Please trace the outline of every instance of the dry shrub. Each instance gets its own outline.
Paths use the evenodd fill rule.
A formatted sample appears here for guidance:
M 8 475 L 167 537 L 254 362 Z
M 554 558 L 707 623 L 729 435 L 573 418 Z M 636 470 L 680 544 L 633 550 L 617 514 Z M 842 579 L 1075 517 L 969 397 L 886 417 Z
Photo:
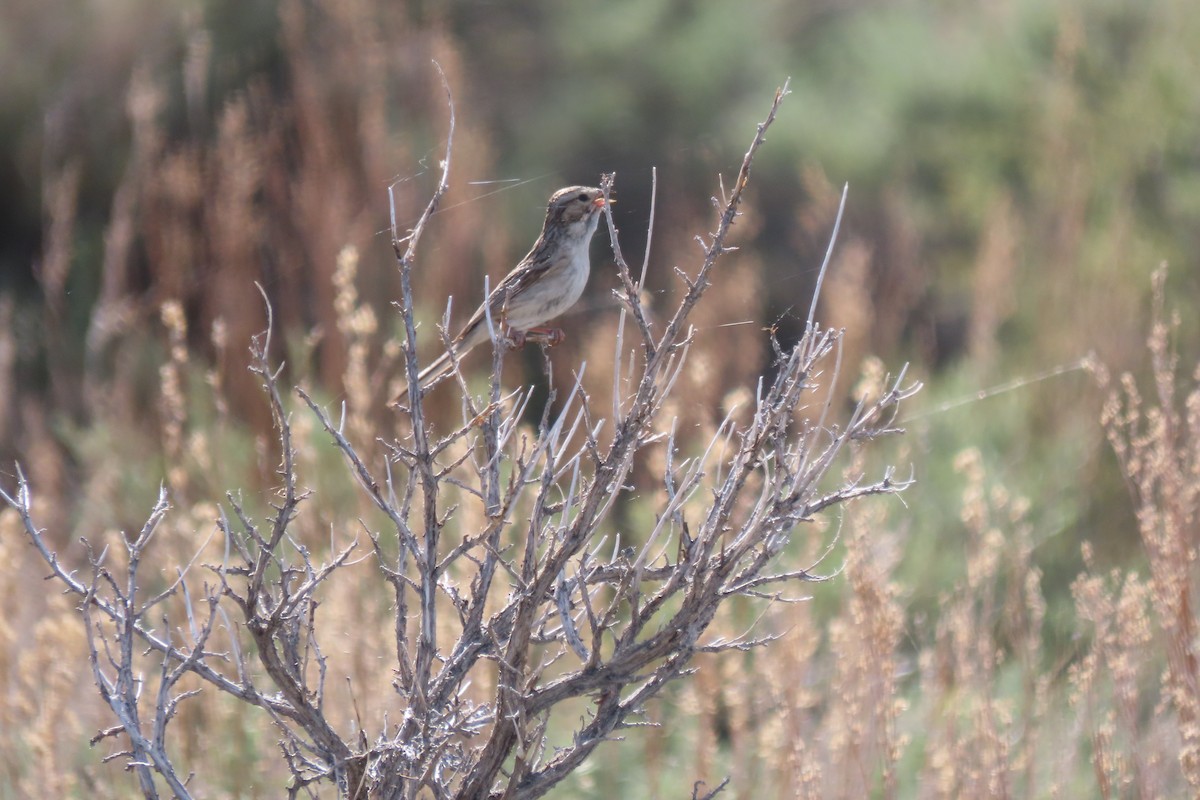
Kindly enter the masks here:
M 713 624 L 724 608 L 782 600 L 789 587 L 814 580 L 828 547 L 798 570 L 780 561 L 787 544 L 823 513 L 862 497 L 903 490 L 890 467 L 871 482 L 855 464 L 833 479 L 842 454 L 893 433 L 899 405 L 920 387 L 888 379 L 838 426 L 831 423 L 834 382 L 814 379 L 840 362 L 841 335 L 815 324 L 788 350 L 775 343 L 776 366 L 745 399 L 748 409 L 699 426 L 703 440 L 665 415 L 690 388 L 680 380 L 697 340 L 689 320 L 723 265 L 754 159 L 787 91 L 782 88 L 758 128 L 693 272 L 677 272 L 682 287 L 675 311 L 651 322 L 607 211 L 623 306 L 611 387 L 613 420 L 596 417 L 597 403 L 578 379 L 557 383 L 546 355 L 551 395 L 535 427 L 523 422 L 533 394 L 526 387 L 502 397 L 500 379 L 505 346 L 496 345 L 488 394 L 473 396 L 458 363 L 461 421 L 443 434 L 426 417 L 426 390 L 418 389 L 413 270 L 423 231 L 447 190 L 455 117 L 452 105 L 441 181 L 419 222 L 403 237 L 393 211 L 392 241 L 400 269 L 404 364 L 410 388 L 400 437 L 374 437 L 365 415 L 371 396 L 365 350 L 376 319 L 357 299 L 355 250 L 343 249 L 333 281 L 340 332 L 350 345 L 345 402 L 335 417 L 301 388 L 296 392 L 341 456 L 365 506 L 363 516 L 324 518 L 300 483 L 301 443 L 270 355 L 274 326 L 253 340 L 251 369 L 267 398 L 277 438 L 261 456 L 277 459 L 278 488 L 262 499 L 229 493 L 219 510 L 198 504 L 172 516 L 165 485 L 140 529 L 85 537 L 87 572 L 69 570 L 35 523 L 31 487 L 22 474 L 5 498 L 58 583 L 78 602 L 86 636 L 83 659 L 115 721 L 92 739 L 114 748 L 107 760 L 123 762 L 147 798 L 166 790 L 181 798 L 235 777 L 210 768 L 193 782 L 180 750 L 205 761 L 223 754 L 185 736 L 182 749 L 168 733 L 201 692 L 231 697 L 275 730 L 283 764 L 293 796 L 331 787 L 344 797 L 541 797 L 578 769 L 616 732 L 638 726 L 648 704 L 670 684 L 690 674 L 696 655 L 759 650 L 778 634 Z M 180 388 L 187 365 L 182 306 L 168 301 L 161 312 L 173 346 L 161 373 L 162 422 L 174 497 L 191 493 L 181 462 L 207 460 L 205 440 L 184 433 L 192 423 Z M 648 462 L 656 467 L 661 504 L 632 536 L 613 513 L 637 465 Z M 867 580 L 850 626 L 870 621 L 867 648 L 882 652 L 895 637 L 892 605 L 873 596 Z M 755 731 L 765 695 L 747 684 L 724 708 L 731 731 Z M 870 760 L 893 753 L 894 716 L 889 710 L 867 736 Z M 751 787 L 752 743 L 739 735 L 732 777 Z M 841 685 L 869 685 L 861 709 L 892 691 L 855 671 Z M 199 544 L 187 534 L 207 527 L 189 513 L 217 515 L 217 526 Z M 191 731 L 215 719 L 201 711 Z
M 681 688 L 680 711 L 694 715 L 694 729 L 652 704 L 644 756 L 651 796 L 676 790 L 672 744 L 689 736 L 688 773 L 714 786 L 729 772 L 741 796 L 817 797 L 1176 796 L 1200 790 L 1195 611 L 1196 494 L 1200 485 L 1200 397 L 1194 387 L 1180 398 L 1160 275 L 1150 351 L 1155 380 L 1148 399 L 1130 376 L 1100 382 L 1111 393 L 1103 422 L 1134 497 L 1149 575 L 1088 567 L 1073 586 L 1082 648 L 1069 671 L 1051 660 L 1041 631 L 1045 608 L 1024 502 L 989 484 L 977 453 L 962 455 L 964 575 L 931 619 L 905 620 L 904 587 L 893 571 L 905 540 L 878 511 L 845 523 L 844 598 L 826 617 L 803 603 L 763 618 L 763 629 L 785 635 L 768 654 L 705 660 L 697 679 Z M 423 155 L 437 137 L 419 125 L 440 98 L 426 66 L 432 54 L 454 75 L 455 54 L 448 39 L 415 37 L 398 12 L 376 3 L 289 4 L 283 30 L 292 83 L 280 97 L 252 84 L 210 115 L 204 104 L 205 31 L 189 34 L 188 113 L 215 134 L 179 142 L 164 131 L 161 90 L 148 67 L 134 71 L 126 102 L 135 145 L 106 230 L 100 295 L 89 322 L 83 371 L 65 357 L 54 361 L 54 392 L 146 450 L 162 447 L 176 506 L 141 568 L 165 586 L 221 515 L 198 498 L 226 485 L 225 434 L 232 414 L 264 416 L 256 382 L 245 380 L 243 343 L 265 323 L 251 280 L 262 281 L 282 324 L 314 332 L 298 349 L 319 365 L 315 376 L 347 401 L 346 436 L 364 458 L 380 451 L 374 436 L 400 353 L 396 342 L 380 342 L 381 299 L 398 295 L 394 270 L 372 259 L 383 206 L 380 176 Z M 112 722 L 75 667 L 86 642 L 63 601 L 46 593 L 30 549 L 14 545 L 17 518 L 0 514 L 0 664 L 4 784 L 23 795 L 128 796 L 129 785 L 116 764 L 94 768 L 80 741 Z M 358 564 L 320 598 L 318 615 L 330 635 L 329 673 L 349 678 L 330 690 L 330 719 L 343 731 L 362 731 L 361 720 L 407 709 L 392 690 L 392 642 L 372 634 L 391 623 L 391 596 L 370 583 L 371 564 Z M 19 436 L 32 484 L 48 499 L 78 494 L 91 514 L 74 530 L 110 544 L 108 568 L 123 568 L 123 538 L 109 527 L 122 492 L 123 454 L 83 455 L 87 472 L 75 488 L 42 404 L 32 403 L 14 379 L 10 305 L 0 300 L 0 419 L 19 416 L 1 435 Z M 217 694 L 182 704 L 173 726 L 183 762 L 196 765 L 198 792 L 274 796 L 290 773 L 276 757 L 279 732 L 267 718 Z M 890 266 L 867 293 L 872 252 L 856 242 L 843 250 L 845 271 L 829 284 L 832 315 L 850 324 L 850 352 L 870 352 L 869 341 L 895 341 L 928 285 L 919 236 L 903 198 L 887 196 L 882 214 Z M 757 326 L 717 327 L 759 316 L 757 266 L 750 256 L 717 281 L 729 304 L 705 308 L 687 405 L 665 405 L 663 416 L 690 420 L 703 442 L 712 438 L 733 401 L 754 402 L 741 383 L 762 365 Z M 436 241 L 438 268 L 414 272 L 414 292 L 423 297 L 478 298 L 483 266 L 511 262 L 514 244 L 483 219 L 487 205 L 466 203 L 444 211 L 447 233 Z M 1090 169 L 1070 127 L 1050 120 L 1038 147 L 1058 212 L 1045 222 L 1051 263 L 1080 264 Z M 978 252 L 969 323 L 971 349 L 987 357 L 1007 314 L 1016 239 L 1026 231 L 1002 197 L 991 214 Z M 45 189 L 48 233 L 41 273 L 50 331 L 58 330 L 71 248 L 78 165 L 52 163 Z M 613 364 L 617 304 L 607 298 L 585 312 L 592 336 L 569 341 L 561 359 L 591 364 L 586 386 L 598 409 L 610 406 L 604 384 Z M 361 532 L 342 507 L 317 504 L 290 529 L 296 543 L 318 557 L 334 553 Z M 166 358 L 153 404 L 138 387 L 138 328 L 161 315 Z M 1118 326 L 1046 334 L 1070 357 L 1092 345 L 1123 352 Z M 455 549 L 490 519 L 468 492 L 444 494 L 460 516 L 444 542 Z M 1063 75 L 1063 120 L 1079 97 L 1066 88 L 1082 41 L 1069 8 L 1055 47 Z M 65 505 L 49 501 L 35 511 L 69 562 L 82 565 Z M 661 446 L 635 474 L 639 493 L 659 509 L 669 500 Z M 1132 319 L 1136 292 L 1087 293 L 1091 320 Z M 207 361 L 216 423 L 189 416 L 189 371 Z M 462 175 L 487 175 L 491 149 L 468 125 L 455 154 Z M 811 233 L 825 226 L 837 196 L 821 175 L 808 174 L 815 202 L 800 225 Z M 1043 296 L 1052 321 L 1086 277 L 1067 269 Z M 479 670 L 463 698 L 485 704 L 499 686 L 499 669 Z M 1117 258 L 1127 250 L 1131 221 L 1119 211 L 1103 248 Z M 398 137 L 387 116 L 399 85 L 416 125 Z M 299 446 L 299 473 L 317 475 L 326 468 L 316 447 Z M 318 442 L 314 418 L 298 413 L 292 423 L 297 442 Z M 400 207 L 414 207 L 424 186 L 415 178 L 395 187 Z M 741 616 L 715 619 L 712 634 L 732 638 L 745 631 Z M 277 456 L 266 438 L 259 445 L 260 474 L 271 475 Z M 686 262 L 690 241 L 660 255 L 662 263 Z M 173 598 L 165 607 L 171 619 L 187 619 L 188 604 Z M 453 639 L 452 615 L 440 615 L 436 638 Z M 454 564 L 446 579 L 466 584 L 472 570 Z M 200 560 L 220 564 L 224 555 L 215 539 Z M 671 229 L 703 229 L 697 217 L 673 219 Z M 374 506 L 359 495 L 356 514 L 369 520 Z M 640 521 L 635 508 L 619 527 L 627 531 Z
M 740 796 L 819 797 L 1175 797 L 1196 793 L 1195 563 L 1200 489 L 1200 366 L 1186 392 L 1179 388 L 1179 366 L 1170 344 L 1174 322 L 1165 316 L 1165 269 L 1154 275 L 1155 304 L 1149 346 L 1154 401 L 1145 398 L 1131 374 L 1112 382 L 1103 366 L 1091 365 L 1109 396 L 1101 420 L 1131 489 L 1149 572 L 1098 568 L 1090 544 L 1083 545 L 1085 571 L 1072 584 L 1078 638 L 1071 648 L 1046 642 L 1046 608 L 1028 501 L 989 479 L 980 452 L 965 450 L 955 461 L 965 484 L 961 510 L 964 575 L 927 619 L 905 610 L 903 585 L 893 575 L 905 539 L 877 508 L 846 523 L 843 596 L 827 623 L 818 622 L 807 603 L 767 618 L 791 628 L 767 658 L 747 657 L 739 669 L 707 662 L 676 711 L 693 716 L 701 727 L 687 737 L 696 749 L 690 762 L 696 776 L 712 777 L 723 763 L 731 774 L 750 776 L 755 789 Z M 869 367 L 862 386 L 873 384 Z

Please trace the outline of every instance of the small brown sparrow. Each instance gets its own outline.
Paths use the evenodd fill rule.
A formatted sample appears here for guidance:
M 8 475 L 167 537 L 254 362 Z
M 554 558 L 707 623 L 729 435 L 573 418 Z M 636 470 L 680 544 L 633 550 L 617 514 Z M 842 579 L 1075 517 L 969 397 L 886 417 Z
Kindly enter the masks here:
M 589 245 L 598 225 L 605 199 L 599 188 L 572 186 L 557 191 L 550 198 L 541 235 L 529 253 L 507 274 L 490 294 L 485 304 L 479 307 L 450 344 L 456 359 L 489 338 L 486 307 L 499 335 L 515 346 L 522 346 L 529 335 L 555 345 L 563 339 L 562 330 L 537 327 L 568 310 L 581 297 L 590 273 Z M 417 378 L 422 389 L 452 371 L 451 352 L 446 352 L 423 369 Z M 396 399 L 401 401 L 408 393 L 407 386 Z

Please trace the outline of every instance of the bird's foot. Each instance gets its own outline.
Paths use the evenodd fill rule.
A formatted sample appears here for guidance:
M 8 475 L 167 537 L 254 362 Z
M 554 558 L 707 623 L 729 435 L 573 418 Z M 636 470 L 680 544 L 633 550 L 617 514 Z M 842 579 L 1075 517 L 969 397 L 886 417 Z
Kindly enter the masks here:
M 540 327 L 526 330 L 506 329 L 503 335 L 503 343 L 510 349 L 520 349 L 529 343 L 535 343 L 553 347 L 566 339 L 565 334 L 561 329 Z
M 535 342 L 549 346 L 556 346 L 566 339 L 564 331 L 557 328 L 533 328 L 524 332 L 524 342 Z
M 504 346 L 511 350 L 514 350 L 523 348 L 527 340 L 526 332 L 516 329 L 506 328 L 503 333 L 501 341 Z

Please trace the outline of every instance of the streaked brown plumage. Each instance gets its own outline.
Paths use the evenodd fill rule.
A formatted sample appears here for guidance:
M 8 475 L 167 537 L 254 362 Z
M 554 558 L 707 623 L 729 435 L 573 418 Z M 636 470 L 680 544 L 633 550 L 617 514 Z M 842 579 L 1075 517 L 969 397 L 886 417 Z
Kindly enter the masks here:
M 558 190 L 550 198 L 541 235 L 531 250 L 489 295 L 486 304 L 494 325 L 505 335 L 521 340 L 524 333 L 535 329 L 569 309 L 580 298 L 590 273 L 589 246 L 605 203 L 601 190 L 593 187 L 573 186 Z M 489 338 L 485 305 L 480 305 L 452 342 L 453 353 L 457 359 Z M 423 369 L 418 377 L 422 389 L 452 371 L 451 356 L 448 351 Z M 407 394 L 406 387 L 397 399 L 403 399 Z

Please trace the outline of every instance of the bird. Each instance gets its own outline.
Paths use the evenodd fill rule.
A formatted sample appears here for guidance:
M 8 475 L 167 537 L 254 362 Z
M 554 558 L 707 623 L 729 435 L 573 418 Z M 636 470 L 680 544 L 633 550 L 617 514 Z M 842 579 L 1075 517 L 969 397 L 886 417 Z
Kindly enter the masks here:
M 576 303 L 585 288 L 590 272 L 589 246 L 605 204 L 616 201 L 605 198 L 601 189 L 587 186 L 570 186 L 558 190 L 550 197 L 541 234 L 527 255 L 502 279 L 450 343 L 450 348 L 419 373 L 418 384 L 423 390 L 453 370 L 452 354 L 456 360 L 479 344 L 489 339 L 488 314 L 501 337 L 514 346 L 522 346 L 530 334 L 552 345 L 561 342 L 564 337 L 562 330 L 539 327 L 563 313 Z M 406 386 L 394 402 L 400 402 L 409 393 Z

